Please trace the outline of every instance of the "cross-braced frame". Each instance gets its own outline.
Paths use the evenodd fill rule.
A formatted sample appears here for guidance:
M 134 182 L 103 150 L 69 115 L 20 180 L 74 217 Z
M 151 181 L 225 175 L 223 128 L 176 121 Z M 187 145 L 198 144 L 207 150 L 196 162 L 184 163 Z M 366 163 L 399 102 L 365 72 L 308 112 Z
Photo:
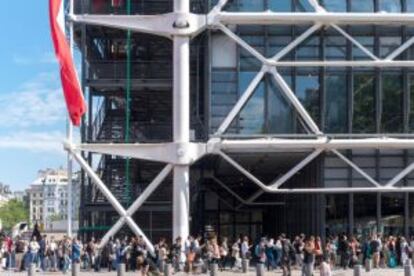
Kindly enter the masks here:
M 400 181 L 414 170 L 414 163 L 410 164 L 387 183 L 379 183 L 339 150 L 364 148 L 379 149 L 414 149 L 414 139 L 408 138 L 401 139 L 388 137 L 359 139 L 332 139 L 322 131 L 279 72 L 279 68 L 286 67 L 356 67 L 395 68 L 414 67 L 414 60 L 395 60 L 398 56 L 414 44 L 414 37 L 408 39 L 383 59 L 378 57 L 342 28 L 341 25 L 382 25 L 387 24 L 414 25 L 414 13 L 334 13 L 326 11 L 316 0 L 308 0 L 315 12 L 300 13 L 256 12 L 227 12 L 223 10 L 228 1 L 222 0 L 206 15 L 190 13 L 190 0 L 174 0 L 174 12 L 161 15 L 70 15 L 70 20 L 77 23 L 98 25 L 154 34 L 173 39 L 173 141 L 169 143 L 147 144 L 78 144 L 66 143 L 65 147 L 86 172 L 119 214 L 120 218 L 102 240 L 102 247 L 126 222 L 136 234 L 144 237 L 149 249 L 153 252 L 153 246 L 131 216 L 171 172 L 173 172 L 173 237 L 186 237 L 189 233 L 189 176 L 191 164 L 208 154 L 218 155 L 258 186 L 261 190 L 247 199 L 237 198 L 244 204 L 261 204 L 254 201 L 263 193 L 338 193 L 361 192 L 414 192 L 414 187 L 396 186 Z M 203 143 L 190 142 L 190 53 L 189 48 L 191 39 L 207 29 L 219 30 L 263 64 L 261 68 L 211 138 Z M 301 139 L 285 139 L 269 137 L 246 139 L 229 138 L 224 135 L 253 94 L 265 75 L 269 75 L 288 102 L 294 109 L 309 132 L 309 137 Z M 98 176 L 82 157 L 80 151 L 114 155 L 166 163 L 165 167 L 146 189 L 127 210 L 124 209 Z M 370 183 L 372 187 L 355 187 L 287 188 L 281 186 L 324 152 L 331 152 L 357 172 Z M 283 61 L 283 58 L 321 28 L 332 28 L 368 56 L 370 60 L 347 60 Z M 311 153 L 286 173 L 269 184 L 264 183 L 232 158 L 228 153 L 247 152 L 275 152 L 288 150 L 309 152 Z M 267 58 L 238 36 L 228 25 L 312 25 L 309 28 L 272 57 Z M 212 176 L 217 184 L 226 187 L 217 177 Z M 238 195 L 230 190 L 232 194 Z

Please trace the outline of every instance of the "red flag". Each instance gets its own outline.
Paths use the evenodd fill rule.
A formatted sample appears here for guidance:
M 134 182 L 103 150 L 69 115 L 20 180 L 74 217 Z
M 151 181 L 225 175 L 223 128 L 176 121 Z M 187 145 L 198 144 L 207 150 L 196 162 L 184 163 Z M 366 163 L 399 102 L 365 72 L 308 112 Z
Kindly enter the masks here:
M 80 124 L 82 115 L 86 112 L 86 106 L 77 76 L 70 48 L 65 36 L 64 17 L 64 9 L 63 4 L 64 0 L 49 0 L 49 10 L 50 22 L 52 38 L 55 49 L 55 53 L 59 63 L 62 86 L 67 107 L 72 123 L 78 127 Z

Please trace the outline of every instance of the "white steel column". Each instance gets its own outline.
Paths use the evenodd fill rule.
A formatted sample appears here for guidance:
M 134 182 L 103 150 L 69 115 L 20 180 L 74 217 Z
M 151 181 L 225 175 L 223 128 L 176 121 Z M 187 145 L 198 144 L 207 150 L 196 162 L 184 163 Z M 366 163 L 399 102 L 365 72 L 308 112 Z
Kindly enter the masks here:
M 182 144 L 182 147 L 177 150 L 177 155 L 182 156 L 188 154 L 187 150 L 187 146 L 190 141 L 190 36 L 175 35 L 173 38 L 173 66 L 174 70 L 173 77 L 173 138 L 174 142 Z M 175 165 L 173 175 L 173 239 L 180 237 L 184 240 L 189 236 L 189 219 L 190 215 L 189 208 L 189 165 Z M 174 0 L 174 11 L 183 15 L 182 19 L 178 19 L 175 23 L 177 28 L 184 28 L 187 23 L 186 17 L 190 11 L 190 0 Z
M 67 154 L 67 188 L 67 192 L 68 196 L 67 201 L 67 233 L 68 237 L 72 237 L 72 206 L 73 202 L 72 197 L 72 185 L 73 163 L 73 159 L 69 151 Z M 67 126 L 67 141 L 71 144 L 73 141 L 73 126 L 70 117 L 68 113 Z M 74 22 L 71 20 L 70 25 L 69 44 L 72 56 L 73 58 L 74 36 Z M 74 13 L 74 1 L 70 0 L 69 7 L 69 14 L 71 17 Z

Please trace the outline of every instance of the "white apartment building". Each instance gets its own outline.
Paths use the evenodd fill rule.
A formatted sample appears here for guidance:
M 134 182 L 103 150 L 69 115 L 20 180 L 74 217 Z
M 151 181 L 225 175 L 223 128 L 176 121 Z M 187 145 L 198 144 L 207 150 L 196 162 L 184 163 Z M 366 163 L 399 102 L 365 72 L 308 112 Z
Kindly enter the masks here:
M 33 226 L 37 223 L 46 231 L 60 231 L 65 230 L 67 226 L 66 224 L 68 213 L 68 181 L 67 172 L 61 168 L 59 169 L 52 169 L 40 170 L 36 179 L 32 183 L 27 191 L 29 199 L 30 217 L 30 225 Z M 79 187 L 76 175 L 76 173 L 73 181 L 72 194 L 73 203 L 72 206 L 72 220 L 76 222 L 78 217 L 79 195 Z

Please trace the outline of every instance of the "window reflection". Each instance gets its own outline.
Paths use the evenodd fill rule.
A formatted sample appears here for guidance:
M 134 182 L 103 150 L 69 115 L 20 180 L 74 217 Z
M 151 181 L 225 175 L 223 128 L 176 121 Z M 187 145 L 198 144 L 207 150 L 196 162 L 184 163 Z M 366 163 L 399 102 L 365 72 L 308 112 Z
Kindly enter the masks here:
M 380 37 L 380 55 L 383 59 L 384 58 L 390 54 L 401 45 L 401 37 L 391 36 L 393 37 Z
M 374 52 L 374 40 L 373 36 L 358 36 L 354 38 L 361 44 L 369 51 L 372 53 Z M 370 60 L 371 58 L 357 46 L 353 45 L 353 58 L 356 60 Z
M 374 4 L 373 0 L 352 0 L 351 3 L 351 11 L 354 12 L 373 12 L 374 10 Z
M 347 10 L 347 2 L 343 0 L 320 0 L 321 3 L 326 9 L 327 10 L 331 12 L 346 12 Z
M 401 4 L 401 0 L 379 0 L 379 11 L 394 12 L 401 12 L 402 8 Z
M 326 47 L 325 50 L 325 55 L 326 59 L 331 60 L 344 60 L 346 57 L 346 50 L 347 42 L 344 36 L 327 36 L 325 42 Z
M 315 122 L 318 124 L 319 120 L 319 91 L 320 87 L 319 80 L 319 76 L 314 73 L 309 73 L 305 75 L 299 74 L 296 78 L 296 94 L 299 100 L 300 100 L 304 107 L 309 113 Z
M 414 12 L 414 0 L 406 0 L 407 12 Z
M 402 132 L 403 128 L 403 93 L 402 76 L 399 74 L 384 74 L 382 77 L 382 88 L 383 96 L 382 103 L 383 101 L 382 114 L 382 129 L 384 133 Z
M 349 207 L 348 209 L 349 195 L 326 195 L 326 235 L 329 236 L 339 235 L 348 231 L 348 221 Z
M 330 74 L 325 76 L 326 94 L 326 132 L 331 133 L 345 133 L 347 129 L 347 101 L 346 78 L 346 74 Z
M 296 11 L 305 12 L 313 12 L 314 10 L 314 9 L 310 4 L 308 0 L 297 0 L 296 3 Z
M 409 90 L 410 96 L 410 129 L 412 133 L 414 130 L 414 75 L 410 75 L 409 77 L 410 83 L 410 92 Z
M 354 233 L 359 236 L 366 237 L 374 233 L 378 233 L 377 224 L 376 212 L 377 208 L 377 194 L 360 194 L 356 193 L 354 196 Z
M 268 84 L 268 103 L 267 101 L 268 117 L 267 121 L 268 123 L 268 133 L 292 133 L 294 130 L 293 125 L 294 127 L 293 111 L 292 107 L 284 97 L 282 92 L 276 83 L 271 78 Z M 284 78 L 290 87 L 291 84 L 291 78 L 289 75 L 288 77 L 284 76 Z
M 375 78 L 374 74 L 370 73 L 355 73 L 354 78 L 354 103 L 353 126 L 353 132 L 358 133 L 370 133 L 375 132 L 375 111 L 374 82 Z
M 239 117 L 240 123 L 240 133 L 247 134 L 257 134 L 264 133 L 265 129 L 264 121 L 265 107 L 265 86 L 263 80 L 256 88 L 254 93 L 242 110 Z M 257 72 L 240 72 L 239 79 L 239 89 L 240 93 L 244 93 L 251 81 L 257 74 Z
M 381 232 L 386 236 L 392 235 L 395 236 L 403 234 L 404 220 L 404 194 L 391 194 L 381 194 L 381 209 L 382 213 L 381 220 Z
M 270 10 L 280 12 L 291 12 L 292 10 L 292 0 L 267 0 L 269 1 L 268 4 Z

